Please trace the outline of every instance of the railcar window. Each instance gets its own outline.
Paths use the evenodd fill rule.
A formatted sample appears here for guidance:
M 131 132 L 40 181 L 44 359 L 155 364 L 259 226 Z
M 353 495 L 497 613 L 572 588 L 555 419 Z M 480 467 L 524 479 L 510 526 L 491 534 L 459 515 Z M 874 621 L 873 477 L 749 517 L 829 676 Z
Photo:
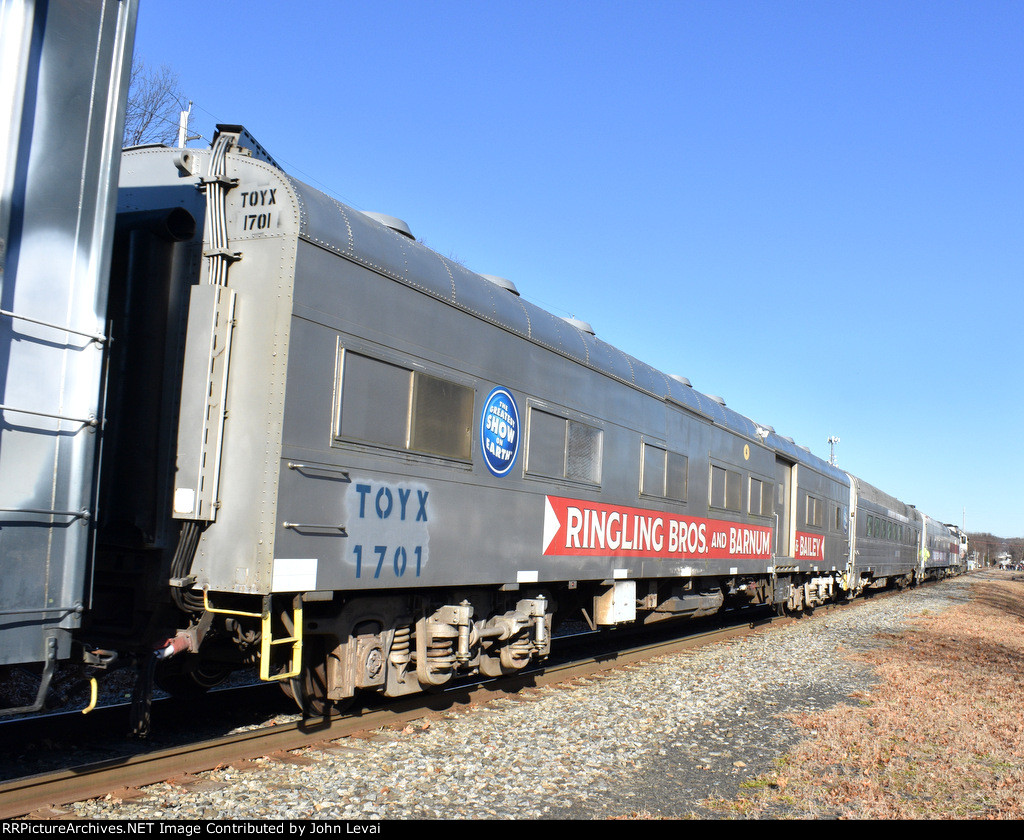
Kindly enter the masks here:
M 683 455 L 669 451 L 667 457 L 666 497 L 684 502 L 687 498 L 688 458 Z
M 340 420 L 337 437 L 461 460 L 470 460 L 474 392 L 472 388 L 346 350 L 343 359 Z
M 767 485 L 759 479 L 752 476 L 750 478 L 749 499 L 748 504 L 750 513 L 755 515 L 770 516 L 772 512 L 772 504 L 771 485 Z
M 600 484 L 603 435 L 601 430 L 586 424 L 530 407 L 526 469 L 528 473 L 555 478 L 563 478 L 593 484 Z
M 473 393 L 472 389 L 435 377 L 417 372 L 414 376 L 412 407 L 410 418 L 409 448 L 416 451 L 469 460 L 471 456 Z
M 601 476 L 602 430 L 573 420 L 568 420 L 568 441 L 566 459 L 566 478 L 596 484 L 600 484 Z
M 666 498 L 679 501 L 686 501 L 688 460 L 685 456 L 645 442 L 642 449 L 641 494 Z
M 822 501 L 809 494 L 806 497 L 806 511 L 805 520 L 807 525 L 822 528 L 824 515 L 824 507 Z
M 710 505 L 725 508 L 726 490 L 726 470 L 712 464 L 711 470 Z
M 710 506 L 736 511 L 740 511 L 742 507 L 742 478 L 739 472 L 712 465 L 711 466 Z
M 566 434 L 566 419 L 532 408 L 529 417 L 529 440 L 527 458 L 527 472 L 539 475 L 558 477 L 564 477 Z
M 642 466 L 641 493 L 645 495 L 658 496 L 665 496 L 666 450 L 649 444 L 644 443 L 642 447 Z
M 413 371 L 346 351 L 343 363 L 342 398 L 339 435 L 346 438 L 405 449 L 407 442 L 409 407 Z

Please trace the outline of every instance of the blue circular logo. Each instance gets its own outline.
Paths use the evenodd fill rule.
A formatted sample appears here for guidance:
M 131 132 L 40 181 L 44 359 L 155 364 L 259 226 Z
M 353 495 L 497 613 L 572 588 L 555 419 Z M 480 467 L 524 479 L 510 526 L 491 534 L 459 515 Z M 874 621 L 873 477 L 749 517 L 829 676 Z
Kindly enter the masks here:
M 518 410 L 514 398 L 508 390 L 500 386 L 491 391 L 484 405 L 481 417 L 480 434 L 481 447 L 485 462 L 490 472 L 496 476 L 504 476 L 512 469 L 518 453 L 520 425 Z

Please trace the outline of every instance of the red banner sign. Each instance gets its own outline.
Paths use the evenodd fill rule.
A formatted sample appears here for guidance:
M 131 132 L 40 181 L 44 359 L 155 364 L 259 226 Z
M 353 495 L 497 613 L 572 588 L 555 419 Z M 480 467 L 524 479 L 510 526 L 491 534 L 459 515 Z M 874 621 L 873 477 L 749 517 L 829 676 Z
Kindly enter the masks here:
M 824 541 L 825 539 L 823 535 L 814 534 L 796 531 L 796 544 L 794 556 L 796 559 L 824 561 Z
M 770 559 L 773 555 L 772 529 L 768 527 L 673 514 L 659 511 L 546 496 L 543 555 L 653 557 L 679 559 L 720 559 L 743 558 Z

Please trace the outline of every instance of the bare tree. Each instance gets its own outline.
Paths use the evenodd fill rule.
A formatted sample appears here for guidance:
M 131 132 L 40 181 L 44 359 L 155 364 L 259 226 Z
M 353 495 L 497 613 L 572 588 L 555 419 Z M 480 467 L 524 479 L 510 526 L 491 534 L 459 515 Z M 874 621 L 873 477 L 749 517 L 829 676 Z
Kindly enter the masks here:
M 977 551 L 984 565 L 990 565 L 995 562 L 995 556 L 1007 549 L 1007 541 L 984 531 L 983 533 L 968 533 L 969 551 Z
M 1024 538 L 1014 538 L 1008 541 L 1008 549 L 1010 552 L 1013 563 L 1017 565 L 1024 563 Z
M 180 113 L 186 100 L 180 90 L 178 74 L 165 65 L 157 69 L 146 65 L 142 58 L 135 56 L 133 60 L 131 72 L 123 142 L 125 147 L 153 143 L 176 145 Z

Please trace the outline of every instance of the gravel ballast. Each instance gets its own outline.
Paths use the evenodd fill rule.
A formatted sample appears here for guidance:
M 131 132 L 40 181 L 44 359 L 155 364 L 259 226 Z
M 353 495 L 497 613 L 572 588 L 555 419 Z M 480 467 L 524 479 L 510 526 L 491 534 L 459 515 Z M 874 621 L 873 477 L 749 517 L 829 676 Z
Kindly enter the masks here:
M 716 645 L 691 653 L 668 656 L 574 684 L 533 690 L 521 698 L 499 700 L 397 730 L 378 731 L 369 738 L 338 741 L 327 751 L 305 750 L 296 763 L 266 759 L 242 769 L 228 768 L 201 774 L 184 787 L 170 784 L 148 786 L 132 799 L 101 799 L 64 806 L 67 816 L 100 819 L 578 819 L 721 816 L 701 803 L 710 798 L 733 799 L 743 783 L 765 773 L 806 733 L 784 719 L 786 714 L 811 712 L 869 696 L 876 680 L 870 668 L 845 656 L 848 652 L 882 645 L 885 634 L 898 634 L 915 615 L 938 612 L 968 599 L 969 579 L 962 577 Z

